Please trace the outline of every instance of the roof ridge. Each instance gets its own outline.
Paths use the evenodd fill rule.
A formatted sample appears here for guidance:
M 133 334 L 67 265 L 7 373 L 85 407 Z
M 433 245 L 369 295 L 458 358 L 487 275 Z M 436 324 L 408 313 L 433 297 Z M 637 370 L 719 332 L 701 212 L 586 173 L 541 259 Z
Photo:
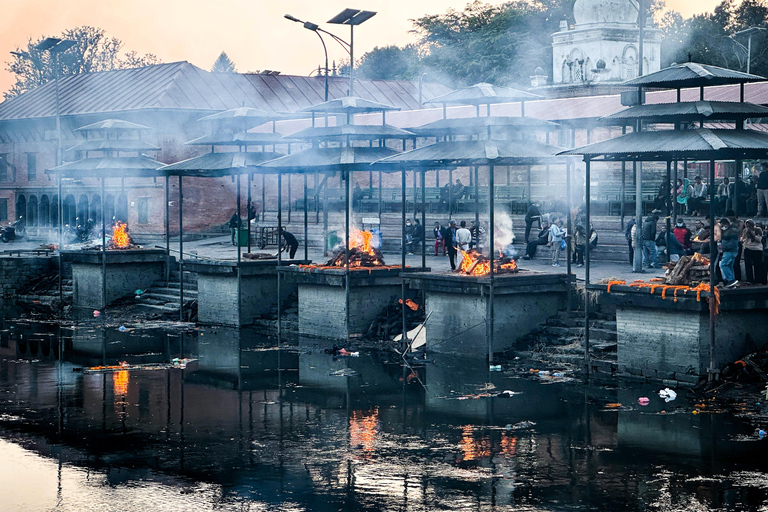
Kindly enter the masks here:
M 713 150 L 718 150 L 727 147 L 727 144 L 717 135 L 710 129 L 706 128 L 702 128 L 698 130 L 698 132 L 705 142 L 711 146 Z

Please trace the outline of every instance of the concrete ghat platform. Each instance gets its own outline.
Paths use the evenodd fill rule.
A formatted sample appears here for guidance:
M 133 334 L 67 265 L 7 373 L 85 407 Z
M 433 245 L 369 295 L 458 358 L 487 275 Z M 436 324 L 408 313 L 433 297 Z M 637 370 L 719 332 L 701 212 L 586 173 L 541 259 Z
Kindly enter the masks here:
M 354 268 L 350 270 L 350 292 L 349 327 L 346 323 L 347 311 L 346 305 L 345 270 L 341 268 L 291 266 L 279 269 L 286 283 L 293 283 L 298 286 L 299 300 L 299 334 L 307 336 L 328 339 L 346 340 L 352 335 L 366 332 L 372 322 L 394 297 L 399 297 L 402 289 L 401 274 L 427 270 L 406 267 L 404 271 L 398 266 L 363 268 Z
M 468 276 L 448 272 L 444 273 L 414 273 L 403 277 L 412 289 L 423 291 L 428 319 L 426 328 L 427 350 L 442 353 L 451 353 L 486 358 L 488 353 L 488 334 L 487 321 L 490 311 L 490 277 Z M 515 347 L 515 343 L 566 306 L 567 294 L 567 276 L 563 274 L 545 274 L 522 270 L 517 273 L 496 275 L 493 280 L 494 294 L 493 309 L 494 325 L 492 350 L 496 352 Z
M 135 289 L 146 289 L 163 276 L 166 263 L 166 251 L 151 249 L 132 249 L 130 250 L 109 250 L 104 253 L 98 250 L 62 251 L 62 260 L 72 265 L 73 293 L 73 304 L 75 308 L 99 308 L 117 299 L 134 293 Z M 106 279 L 106 302 L 103 296 L 102 283 Z M 106 258 L 106 278 L 104 275 L 102 260 L 104 254 Z
M 669 289 L 662 299 L 663 288 L 659 285 L 652 294 L 648 287 L 641 288 L 624 285 L 612 285 L 608 294 L 606 285 L 590 285 L 589 290 L 602 293 L 599 301 L 616 306 L 618 363 L 620 370 L 659 380 L 687 381 L 693 376 L 704 377 L 707 373 L 710 357 L 710 339 L 708 293 L 703 292 L 697 302 L 696 292 L 678 293 L 676 302 L 673 290 Z M 719 369 L 762 346 L 768 341 L 765 328 L 768 323 L 768 286 L 752 286 L 735 289 L 722 289 L 720 293 L 720 314 L 716 316 L 715 333 L 714 368 Z
M 197 282 L 198 296 L 198 320 L 201 324 L 239 327 L 253 324 L 254 319 L 270 313 L 272 308 L 278 304 L 277 289 L 277 260 L 232 261 L 228 260 L 197 260 L 184 262 L 184 269 L 198 274 Z M 286 283 L 281 289 L 280 304 L 298 288 L 292 283 Z M 281 265 L 295 265 L 309 263 L 304 260 L 283 260 Z M 238 289 L 238 275 L 241 283 Z

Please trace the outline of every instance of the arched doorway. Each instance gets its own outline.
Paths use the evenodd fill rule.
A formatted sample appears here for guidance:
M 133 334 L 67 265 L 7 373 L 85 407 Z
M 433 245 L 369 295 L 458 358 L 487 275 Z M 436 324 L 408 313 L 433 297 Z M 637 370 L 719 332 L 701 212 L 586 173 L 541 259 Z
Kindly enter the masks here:
M 99 231 L 101 224 L 101 215 L 102 208 L 100 195 L 97 194 L 92 197 L 91 201 L 90 210 L 90 218 L 95 226 L 99 226 Z
M 113 225 L 115 218 L 115 202 L 113 194 L 107 194 L 105 197 L 104 205 L 103 205 L 105 213 L 107 225 Z
M 43 195 L 40 199 L 39 206 L 39 214 L 38 225 L 42 227 L 50 226 L 50 204 L 49 199 L 47 195 Z
M 38 201 L 36 195 L 30 195 L 27 205 L 27 219 L 26 223 L 27 227 L 32 227 L 37 226 L 38 214 Z
M 123 222 L 127 223 L 128 215 L 128 207 L 127 196 L 124 194 L 120 194 L 117 199 L 115 218 Z
M 16 220 L 21 219 L 26 217 L 27 204 L 26 197 L 22 195 L 18 195 L 16 201 Z
M 63 204 L 63 210 L 62 219 L 64 224 L 74 228 L 77 215 L 76 210 L 76 205 L 74 196 L 70 194 L 65 197 Z
M 58 195 L 54 195 L 51 199 L 50 206 L 50 225 L 55 227 L 58 226 L 58 216 L 59 210 L 58 199 Z
M 79 220 L 75 224 L 85 225 L 88 219 L 90 213 L 89 208 L 89 201 L 87 195 L 83 194 L 79 198 L 77 205 L 77 216 Z

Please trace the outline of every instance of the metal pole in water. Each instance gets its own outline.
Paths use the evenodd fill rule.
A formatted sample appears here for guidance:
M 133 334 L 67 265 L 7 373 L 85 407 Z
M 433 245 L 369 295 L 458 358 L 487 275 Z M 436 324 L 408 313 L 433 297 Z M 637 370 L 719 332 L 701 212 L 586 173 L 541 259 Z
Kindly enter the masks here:
M 590 283 L 590 246 L 589 242 L 590 234 L 590 216 L 591 212 L 590 183 L 590 160 L 586 158 L 585 186 L 586 208 L 585 207 L 586 222 L 585 265 L 585 281 L 584 296 L 585 318 L 584 351 L 585 363 L 587 375 L 590 375 L 590 326 L 589 321 L 590 307 L 588 287 Z
M 494 217 L 494 167 L 491 163 L 489 166 L 489 240 L 490 272 L 488 329 L 487 341 L 488 345 L 488 361 L 489 367 L 493 362 L 494 334 L 494 258 L 495 254 L 494 241 L 495 228 L 494 225 L 495 220 Z
M 406 172 L 404 166 L 401 171 L 402 202 L 401 209 L 401 274 L 405 272 L 406 264 L 406 236 L 405 231 L 406 209 Z M 403 330 L 402 339 L 403 347 L 407 347 L 408 343 L 407 334 L 406 307 L 406 288 L 405 281 L 401 279 L 401 290 L 402 332 Z
M 106 283 L 107 277 L 106 252 L 106 222 L 104 205 L 105 205 L 104 199 L 105 195 L 105 178 L 101 177 L 101 198 L 102 202 L 101 207 L 102 235 L 102 314 L 105 314 L 105 310 L 107 305 L 107 287 Z

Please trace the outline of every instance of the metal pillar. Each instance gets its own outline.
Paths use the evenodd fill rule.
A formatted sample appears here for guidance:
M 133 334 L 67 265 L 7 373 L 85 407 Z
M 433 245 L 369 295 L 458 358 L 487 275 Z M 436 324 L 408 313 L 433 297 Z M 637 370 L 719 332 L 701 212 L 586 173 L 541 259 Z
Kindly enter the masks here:
M 350 315 L 349 311 L 350 307 L 350 270 L 349 266 L 350 234 L 350 203 L 351 171 L 346 171 L 342 176 L 345 180 L 345 251 L 344 255 L 345 277 L 345 326 L 348 337 L 350 325 L 349 320 Z
M 304 238 L 304 260 L 308 260 L 308 209 L 307 186 L 307 175 L 305 172 L 303 176 L 304 200 L 304 214 L 303 218 Z
M 642 235 L 643 213 L 642 180 L 642 162 L 637 162 L 636 165 L 637 172 L 636 173 L 635 195 L 636 205 L 635 211 L 636 219 L 636 235 L 634 257 L 633 268 L 633 272 L 643 272 L 643 245 L 644 243 Z
M 402 204 L 401 207 L 401 272 L 404 272 L 406 267 L 406 236 L 405 231 L 406 209 L 406 172 L 404 168 L 401 171 Z M 408 346 L 407 333 L 406 308 L 406 288 L 405 281 L 401 278 L 401 292 L 402 302 L 401 306 L 402 318 L 402 327 L 403 333 L 402 340 L 404 349 Z
M 422 252 L 421 265 L 422 269 L 426 268 L 426 211 L 426 191 L 425 186 L 426 180 L 425 175 L 426 171 L 423 167 L 421 170 L 421 179 L 422 201 L 422 210 L 421 221 L 423 233 L 421 244 L 422 246 Z
M 668 237 L 672 232 L 672 228 L 671 217 L 667 214 L 665 217 L 665 223 L 667 235 Z M 671 174 L 671 161 L 668 160 L 666 163 L 666 182 L 669 183 Z M 669 246 L 666 247 L 667 262 L 671 262 L 671 256 L 669 252 Z M 671 192 L 667 194 L 667 198 L 669 199 Z
M 165 273 L 166 287 L 168 287 L 170 279 L 170 229 L 169 231 L 170 215 L 169 176 L 165 175 L 165 220 L 165 228 L 166 250 L 166 264 Z
M 620 210 L 620 226 L 623 231 L 625 227 L 624 221 L 625 215 L 625 211 L 626 181 L 626 161 L 622 161 L 621 164 L 621 195 L 620 199 L 621 203 Z M 626 126 L 622 126 L 622 135 L 626 135 Z
M 573 239 L 572 230 L 572 224 L 571 211 L 572 207 L 571 186 L 571 165 L 569 161 L 566 165 L 566 182 L 567 194 L 566 202 L 567 218 L 566 222 L 567 242 L 566 256 L 567 286 L 567 312 L 570 313 L 572 308 L 572 288 L 571 284 L 573 279 L 572 268 L 571 240 Z
M 282 172 L 278 170 L 277 176 L 278 182 L 277 220 L 278 222 L 278 243 L 277 264 L 278 268 L 277 275 L 277 331 L 278 343 L 280 343 L 282 331 L 281 326 L 281 291 L 282 281 L 281 277 L 282 255 Z
M 241 262 L 241 252 L 240 233 L 242 229 L 241 202 L 241 174 L 237 174 L 236 178 L 237 180 L 237 207 L 238 225 L 236 234 L 237 254 L 237 293 L 236 304 L 238 320 L 239 321 L 242 299 L 241 293 L 242 289 L 242 284 L 241 280 L 242 270 L 240 266 Z M 246 211 L 246 218 L 248 217 L 248 213 Z
M 180 286 L 179 290 L 180 302 L 179 309 L 180 321 L 184 321 L 183 311 L 184 299 L 183 261 L 183 184 L 183 179 L 181 175 L 179 175 L 179 262 L 178 262 Z
M 474 168 L 475 198 L 475 221 L 479 227 L 479 166 L 475 166 Z
M 57 203 L 58 213 L 58 261 L 59 271 L 58 275 L 59 295 L 59 306 L 62 311 L 64 307 L 63 294 L 63 261 L 62 257 L 63 245 L 63 220 L 62 216 L 63 212 L 62 183 L 61 173 L 58 176 L 58 199 Z
M 715 192 L 714 187 L 710 186 L 710 209 L 709 213 L 710 223 L 710 274 L 709 283 L 710 287 L 709 310 L 709 352 L 708 381 L 716 380 L 715 355 L 715 308 L 716 264 L 715 265 L 717 251 L 714 234 L 715 222 L 714 206 L 715 202 Z M 710 184 L 714 183 L 715 175 L 715 160 L 710 160 Z
M 494 330 L 494 263 L 495 252 L 494 241 L 495 228 L 494 224 L 495 220 L 494 215 L 495 200 L 494 195 L 494 167 L 491 163 L 489 166 L 489 256 L 491 261 L 489 279 L 490 279 L 489 290 L 488 312 L 487 316 L 488 320 L 488 333 L 487 337 L 488 349 L 488 365 L 493 364 Z
M 585 159 L 586 169 L 585 192 L 586 198 L 585 205 L 586 225 L 585 264 L 585 278 L 584 299 L 585 319 L 584 352 L 586 371 L 588 376 L 590 373 L 590 325 L 589 321 L 590 309 L 590 305 L 588 287 L 590 283 L 590 246 L 589 242 L 590 234 L 590 216 L 591 212 L 590 179 L 591 163 L 589 159 Z
M 673 222 L 677 222 L 677 200 L 675 191 L 677 190 L 678 168 L 678 163 L 677 159 L 674 163 L 673 172 L 673 176 L 671 182 L 669 195 L 670 197 L 670 203 L 672 210 Z
M 248 253 L 251 253 L 251 218 L 252 200 L 251 196 L 252 174 L 248 172 L 247 177 L 247 200 L 246 204 L 247 230 L 247 247 Z
M 106 284 L 107 276 L 106 251 L 106 233 L 105 202 L 105 178 L 101 177 L 101 207 L 102 241 L 102 314 L 105 314 L 105 310 L 107 306 L 107 288 Z

